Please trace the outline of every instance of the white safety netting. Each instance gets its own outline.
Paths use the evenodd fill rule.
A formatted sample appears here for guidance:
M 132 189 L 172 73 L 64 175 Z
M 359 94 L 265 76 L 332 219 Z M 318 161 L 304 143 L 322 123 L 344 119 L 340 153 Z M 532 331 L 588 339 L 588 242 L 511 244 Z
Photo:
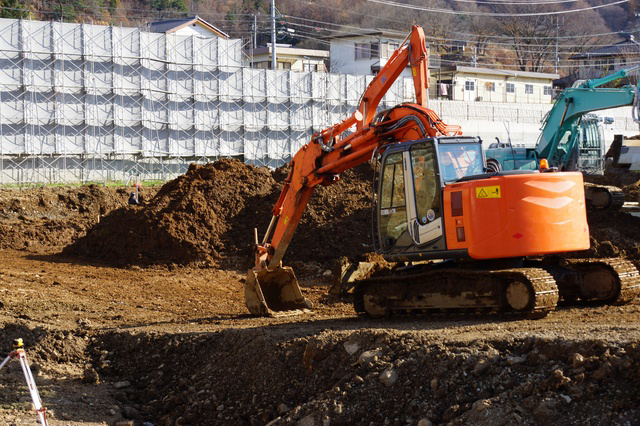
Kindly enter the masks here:
M 355 110 L 365 89 L 374 77 L 335 74 L 265 70 L 242 68 L 241 40 L 208 39 L 143 32 L 138 29 L 81 24 L 0 19 L 0 183 L 123 179 L 132 169 L 153 178 L 170 178 L 186 169 L 189 162 L 204 162 L 231 155 L 257 165 L 279 166 L 287 161 L 316 132 L 343 120 Z M 550 105 L 523 105 L 441 101 L 434 101 L 429 104 L 445 121 L 453 124 L 460 120 L 496 121 L 518 123 L 538 123 Z M 379 108 L 387 108 L 415 99 L 412 79 L 398 79 L 386 95 Z

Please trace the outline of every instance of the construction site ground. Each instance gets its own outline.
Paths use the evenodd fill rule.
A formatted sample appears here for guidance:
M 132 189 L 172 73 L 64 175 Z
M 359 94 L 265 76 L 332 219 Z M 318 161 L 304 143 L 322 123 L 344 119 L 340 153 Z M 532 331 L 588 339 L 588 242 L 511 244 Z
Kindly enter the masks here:
M 398 317 L 374 319 L 354 315 L 350 298 L 328 295 L 334 262 L 345 256 L 352 260 L 371 260 L 370 207 L 371 168 L 367 166 L 345 173 L 338 184 L 318 189 L 284 260 L 298 273 L 304 293 L 314 304 L 313 312 L 288 317 L 260 318 L 250 317 L 244 305 L 243 284 L 251 259 L 254 226 L 264 233 L 287 170 L 258 169 L 230 159 L 205 166 L 194 166 L 186 174 L 160 188 L 142 187 L 140 206 L 126 205 L 130 189 L 92 186 L 0 190 L 0 350 L 9 355 L 13 339 L 23 337 L 38 387 L 52 425 L 82 424 L 233 425 L 297 424 L 304 425 L 453 425 L 640 424 L 640 299 L 624 306 L 562 306 L 541 320 L 512 320 L 494 317 Z M 640 266 L 640 219 L 623 212 L 589 214 L 592 248 L 573 257 L 625 257 Z M 36 424 L 36 415 L 19 364 L 14 359 L 0 373 L 0 424 Z M 623 187 L 629 201 L 639 201 L 639 175 L 625 172 L 594 179 Z

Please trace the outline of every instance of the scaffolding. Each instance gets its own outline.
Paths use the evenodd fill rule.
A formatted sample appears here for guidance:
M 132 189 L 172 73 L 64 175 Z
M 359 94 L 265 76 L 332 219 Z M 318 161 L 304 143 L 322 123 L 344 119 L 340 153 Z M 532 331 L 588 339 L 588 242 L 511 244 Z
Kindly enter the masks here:
M 0 186 L 124 181 L 133 174 L 143 180 L 169 180 L 186 171 L 190 163 L 207 163 L 223 157 L 235 157 L 254 165 L 276 167 L 288 161 L 299 148 L 310 140 L 312 134 L 342 120 L 356 109 L 361 95 L 373 77 L 323 73 L 252 69 L 242 66 L 241 40 L 152 33 L 133 28 L 25 20 L 0 19 Z M 458 118 L 504 120 L 537 123 L 550 106 L 479 105 L 432 100 L 430 106 L 448 121 L 456 123 Z M 382 109 L 415 99 L 411 79 L 398 79 L 380 104 Z
M 289 160 L 291 153 L 309 140 L 312 133 L 339 120 L 355 108 L 367 79 L 342 76 L 242 68 L 241 41 L 150 33 L 134 28 L 20 20 L 0 19 L 0 185 L 123 181 L 133 173 L 145 180 L 167 180 L 185 172 L 190 162 L 205 163 L 224 157 L 236 157 L 253 164 L 276 167 Z

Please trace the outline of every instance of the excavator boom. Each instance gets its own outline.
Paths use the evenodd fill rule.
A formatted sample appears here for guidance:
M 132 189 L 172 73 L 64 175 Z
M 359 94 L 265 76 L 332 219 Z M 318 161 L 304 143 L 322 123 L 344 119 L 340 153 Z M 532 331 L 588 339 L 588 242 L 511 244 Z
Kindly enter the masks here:
M 402 139 L 461 134 L 460 126 L 448 126 L 432 111 L 427 108 L 428 92 L 428 54 L 422 28 L 414 25 L 411 32 L 402 44 L 391 56 L 385 65 L 365 90 L 357 110 L 345 120 L 318 133 L 295 154 L 281 194 L 272 211 L 272 220 L 261 243 L 256 236 L 255 247 L 255 266 L 249 272 L 245 287 L 245 298 L 250 312 L 256 315 L 272 315 L 278 312 L 309 308 L 310 304 L 302 295 L 292 269 L 281 267 L 281 262 L 314 189 L 317 185 L 328 185 L 338 181 L 340 173 L 368 161 L 376 151 L 384 148 L 385 144 L 394 143 Z M 416 93 L 416 104 L 411 104 L 410 114 L 406 116 L 378 113 L 377 108 L 385 94 L 407 66 L 410 66 Z M 354 126 L 356 131 L 344 137 L 345 132 Z

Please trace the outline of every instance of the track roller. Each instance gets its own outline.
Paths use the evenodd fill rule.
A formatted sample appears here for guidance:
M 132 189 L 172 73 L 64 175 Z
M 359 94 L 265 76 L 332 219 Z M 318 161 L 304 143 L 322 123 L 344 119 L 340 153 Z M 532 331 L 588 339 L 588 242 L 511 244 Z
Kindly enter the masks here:
M 598 301 L 603 303 L 620 305 L 628 303 L 640 294 L 640 274 L 633 264 L 627 260 L 615 258 L 607 259 L 564 259 L 557 265 L 544 268 L 554 276 L 562 299 L 569 302 L 578 300 L 585 301 Z
M 619 187 L 600 185 L 589 183 L 584 183 L 585 191 L 585 199 L 588 207 L 597 210 L 603 210 L 616 211 L 621 209 L 624 204 L 624 193 Z
M 552 276 L 541 268 L 521 268 L 498 270 L 454 269 L 428 270 L 409 275 L 396 274 L 385 276 L 374 277 L 358 282 L 354 291 L 354 308 L 359 313 L 366 313 L 373 317 L 403 314 L 462 315 L 484 315 L 488 313 L 511 316 L 516 315 L 525 317 L 536 318 L 544 316 L 555 308 L 559 298 L 559 293 Z

